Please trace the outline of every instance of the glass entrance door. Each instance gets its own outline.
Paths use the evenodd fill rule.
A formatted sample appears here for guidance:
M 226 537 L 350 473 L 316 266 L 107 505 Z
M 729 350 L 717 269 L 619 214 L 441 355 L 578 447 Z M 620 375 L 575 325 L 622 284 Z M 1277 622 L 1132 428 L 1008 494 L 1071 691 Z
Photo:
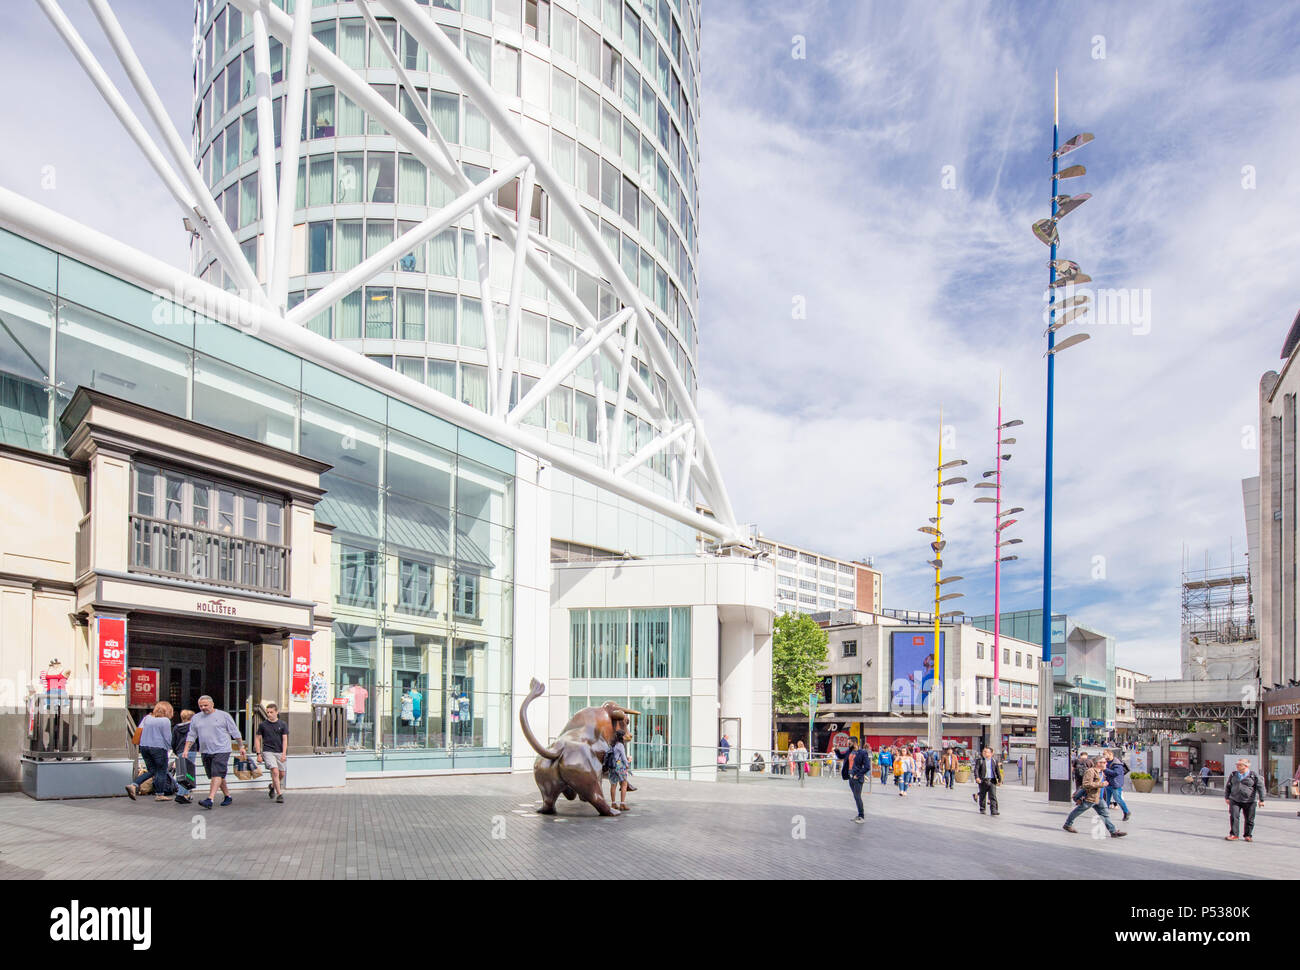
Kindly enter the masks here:
M 226 647 L 225 682 L 225 695 L 226 709 L 234 719 L 242 736 L 248 737 L 247 709 L 251 703 L 250 684 L 250 648 L 247 643 Z

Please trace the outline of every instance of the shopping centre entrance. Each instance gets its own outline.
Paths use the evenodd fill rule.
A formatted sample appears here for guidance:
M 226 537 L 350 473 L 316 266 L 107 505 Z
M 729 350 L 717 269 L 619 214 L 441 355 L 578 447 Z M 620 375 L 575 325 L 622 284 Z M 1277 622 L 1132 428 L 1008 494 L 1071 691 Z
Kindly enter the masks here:
M 230 712 L 245 737 L 249 737 L 249 718 L 254 705 L 265 699 L 276 698 L 283 705 L 278 677 L 280 644 L 261 642 L 261 631 L 215 622 L 186 620 L 150 614 L 132 614 L 127 652 L 128 683 L 142 686 L 128 694 L 128 708 L 137 724 L 157 700 L 171 703 L 177 722 L 182 709 L 197 711 L 199 696 L 210 695 L 217 709 Z M 142 688 L 156 684 L 152 693 Z

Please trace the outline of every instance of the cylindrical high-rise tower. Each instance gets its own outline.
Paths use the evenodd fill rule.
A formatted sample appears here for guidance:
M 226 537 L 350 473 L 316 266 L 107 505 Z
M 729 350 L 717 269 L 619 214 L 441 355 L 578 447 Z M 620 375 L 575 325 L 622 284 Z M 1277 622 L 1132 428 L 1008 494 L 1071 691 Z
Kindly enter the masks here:
M 692 397 L 697 392 L 697 220 L 699 1 L 683 0 L 434 0 L 425 9 L 516 115 L 532 146 L 575 190 L 585 212 L 644 299 Z M 485 314 L 494 314 L 504 335 L 512 266 L 512 252 L 497 239 L 490 242 L 487 293 L 480 285 L 472 218 L 467 216 L 310 321 L 309 328 L 483 411 L 489 396 Z M 297 304 L 451 200 L 454 192 L 345 95 L 313 72 L 308 77 L 293 217 L 289 305 Z M 259 140 L 252 19 L 226 0 L 196 0 L 193 153 L 245 255 L 264 280 L 269 241 L 259 235 Z M 692 530 L 566 475 L 555 474 L 552 522 L 555 555 L 583 557 L 589 550 L 651 556 L 693 551 Z M 482 113 L 414 39 L 374 2 L 371 10 L 446 142 L 471 180 L 479 183 L 514 157 Z M 600 355 L 586 362 L 521 422 L 552 441 L 596 457 L 598 406 L 613 420 L 619 366 Z M 425 123 L 356 3 L 315 3 L 311 35 L 356 71 L 423 131 Z M 518 401 L 575 339 L 575 320 L 530 272 L 524 286 L 510 401 Z M 530 201 L 531 227 L 559 273 L 598 320 L 617 312 L 620 302 L 568 223 L 539 186 Z M 269 44 L 275 143 L 280 146 L 288 54 L 274 37 Z M 621 455 L 632 455 L 653 437 L 647 413 L 631 401 L 619 443 Z M 662 494 L 673 494 L 668 456 L 662 452 L 628 474 L 631 479 Z M 215 283 L 232 286 L 213 255 L 196 244 L 194 270 Z M 634 351 L 634 368 L 667 401 L 666 384 L 643 351 Z M 518 179 L 500 190 L 495 203 L 513 215 L 520 200 Z M 292 13 L 294 0 L 275 0 L 275 5 Z

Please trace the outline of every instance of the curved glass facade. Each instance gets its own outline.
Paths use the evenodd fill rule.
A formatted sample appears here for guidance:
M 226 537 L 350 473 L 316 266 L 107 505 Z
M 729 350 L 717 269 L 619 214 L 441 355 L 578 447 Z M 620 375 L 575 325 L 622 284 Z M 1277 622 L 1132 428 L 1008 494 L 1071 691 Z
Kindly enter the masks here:
M 692 396 L 697 389 L 698 3 L 694 0 L 433 0 L 424 8 L 505 101 L 533 146 L 574 189 L 587 217 L 644 299 Z M 375 121 L 317 74 L 309 74 L 296 191 L 289 303 L 296 304 L 452 199 L 452 190 Z M 499 240 L 491 240 L 487 287 L 480 286 L 468 216 L 309 322 L 312 329 L 481 410 L 487 407 L 485 316 L 492 313 L 502 339 L 513 256 Z M 246 255 L 264 279 L 265 241 L 258 235 L 258 146 L 251 23 L 225 0 L 197 0 L 193 141 L 196 161 Z M 553 537 L 639 556 L 692 551 L 692 530 L 556 474 Z M 483 116 L 404 29 L 383 18 L 378 23 L 468 178 L 480 182 L 513 157 Z M 589 361 L 522 421 L 553 441 L 595 457 L 597 407 L 613 418 L 618 369 L 608 359 Z M 313 3 L 313 36 L 369 81 L 417 128 L 425 125 L 379 43 L 352 3 Z M 568 223 L 539 186 L 527 201 L 532 227 L 556 269 L 597 319 L 617 312 L 619 301 Z M 525 281 L 512 402 L 526 393 L 575 338 L 575 322 L 530 272 Z M 621 454 L 630 455 L 652 438 L 652 426 L 634 401 L 620 431 Z M 287 59 L 282 45 L 272 38 L 270 54 L 277 148 Z M 631 474 L 632 481 L 671 495 L 668 459 L 661 454 Z M 209 252 L 195 251 L 195 272 L 220 285 L 231 285 Z M 495 203 L 513 216 L 520 201 L 518 180 L 501 188 Z M 637 371 L 667 399 L 666 382 L 637 351 Z M 603 367 L 604 399 L 600 401 L 594 367 Z M 276 5 L 292 12 L 293 0 L 276 0 Z

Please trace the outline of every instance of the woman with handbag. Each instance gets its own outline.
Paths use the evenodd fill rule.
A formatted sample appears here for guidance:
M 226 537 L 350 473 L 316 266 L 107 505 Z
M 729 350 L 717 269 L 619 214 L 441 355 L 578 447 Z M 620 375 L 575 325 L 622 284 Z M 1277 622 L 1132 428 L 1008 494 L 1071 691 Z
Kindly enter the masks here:
M 172 727 L 170 719 L 173 714 L 173 707 L 167 701 L 160 701 L 154 707 L 151 714 L 143 718 L 132 740 L 138 745 L 145 769 L 125 790 L 132 800 L 136 800 L 140 785 L 152 777 L 155 801 L 169 801 L 171 796 L 163 793 L 169 789 L 168 772 L 168 754 L 170 750 L 172 737 Z

